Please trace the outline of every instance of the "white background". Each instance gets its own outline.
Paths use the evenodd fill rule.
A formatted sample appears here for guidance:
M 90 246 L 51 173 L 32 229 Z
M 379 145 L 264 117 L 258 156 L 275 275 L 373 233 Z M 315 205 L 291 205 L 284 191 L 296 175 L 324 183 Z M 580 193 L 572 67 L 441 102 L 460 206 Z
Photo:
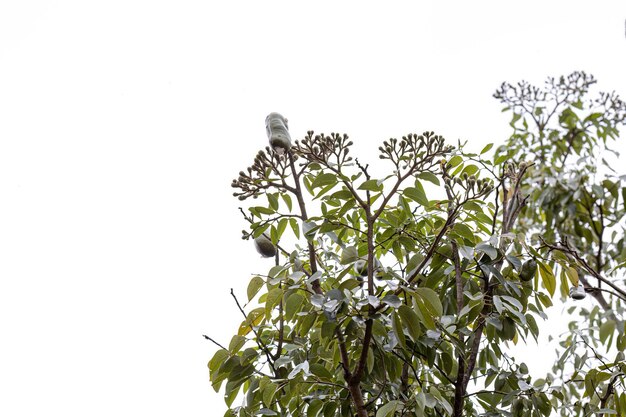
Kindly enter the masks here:
M 266 143 L 264 120 L 269 111 L 279 111 L 289 118 L 292 137 L 301 138 L 307 130 L 349 132 L 363 161 L 377 163 L 375 150 L 384 138 L 432 129 L 453 141 L 465 139 L 477 151 L 488 142 L 502 142 L 509 133 L 508 118 L 491 95 L 501 82 L 525 79 L 541 84 L 545 78 L 584 69 L 598 77 L 600 88 L 626 94 L 626 5 L 623 1 L 427 2 L 361 2 L 25 1 L 0 2 L 0 416 L 133 416 L 218 416 L 224 412 L 223 399 L 210 388 L 206 363 L 216 348 L 200 336 L 207 333 L 225 345 L 241 320 L 228 292 L 232 286 L 242 296 L 251 273 L 269 267 L 240 236 L 243 223 L 229 184 Z

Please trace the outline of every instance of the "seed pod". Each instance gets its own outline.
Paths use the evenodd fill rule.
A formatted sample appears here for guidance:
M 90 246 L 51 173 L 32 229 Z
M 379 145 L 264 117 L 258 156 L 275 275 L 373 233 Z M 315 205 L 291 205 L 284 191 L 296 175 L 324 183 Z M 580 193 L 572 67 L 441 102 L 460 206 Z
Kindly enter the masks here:
M 537 262 L 533 259 L 531 259 L 523 263 L 521 271 L 519 275 L 521 281 L 525 281 L 525 282 L 529 281 L 533 279 L 536 273 L 537 269 Z
M 272 244 L 271 240 L 264 235 L 260 235 L 260 236 L 254 239 L 255 246 L 257 250 L 262 256 L 268 258 L 276 256 L 276 247 Z
M 271 146 L 276 152 L 280 153 L 287 152 L 291 147 L 291 138 L 288 129 L 287 119 L 278 113 L 270 113 L 266 118 L 266 129 L 268 138 Z
M 572 299 L 577 300 L 581 300 L 585 298 L 586 297 L 586 293 L 584 287 L 581 282 L 577 287 L 572 286 L 570 289 L 569 294 Z

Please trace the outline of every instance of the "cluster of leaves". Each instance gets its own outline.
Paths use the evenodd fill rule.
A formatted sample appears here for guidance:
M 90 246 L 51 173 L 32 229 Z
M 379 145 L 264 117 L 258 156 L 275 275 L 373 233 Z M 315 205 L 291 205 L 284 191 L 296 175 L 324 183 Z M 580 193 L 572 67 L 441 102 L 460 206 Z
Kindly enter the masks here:
M 529 199 L 520 216 L 518 230 L 528 235 L 548 268 L 560 277 L 560 295 L 565 300 L 570 285 L 582 285 L 596 303 L 569 307 L 568 312 L 572 317 L 569 334 L 560 344 L 563 350 L 559 352 L 552 374 L 546 375 L 544 386 L 552 386 L 563 416 L 608 412 L 626 413 L 626 397 L 623 377 L 626 367 L 622 351 L 626 348 L 624 318 L 626 249 L 624 239 L 626 228 L 626 176 L 617 174 L 611 167 L 609 156 L 620 156 L 610 148 L 611 141 L 618 138 L 619 127 L 626 123 L 626 104 L 614 93 L 600 93 L 590 98 L 595 79 L 584 72 L 575 72 L 566 77 L 549 78 L 542 89 L 523 82 L 517 85 L 503 84 L 495 95 L 512 113 L 511 125 L 515 131 L 508 141 L 498 149 L 496 155 L 503 156 L 523 155 L 536 162 L 525 177 L 522 189 Z
M 597 348 L 615 343 L 620 350 L 625 343 L 619 287 L 612 282 L 624 269 L 623 233 L 619 235 L 626 191 L 610 172 L 598 184 L 596 168 L 586 169 L 572 157 L 598 162 L 597 145 L 617 135 L 617 127 L 624 119 L 624 105 L 614 93 L 592 101 L 584 101 L 593 79 L 580 72 L 565 78 L 549 80 L 544 90 L 522 83 L 515 87 L 505 83 L 496 94 L 514 114 L 511 124 L 516 130 L 508 142 L 489 157 L 490 144 L 477 154 L 447 145 L 442 137 L 431 132 L 385 141 L 379 149 L 381 161 L 389 167 L 388 175 L 372 179 L 367 167 L 351 157 L 348 135 L 309 133 L 286 153 L 279 154 L 267 147 L 232 184 L 239 199 L 257 198 L 264 202 L 241 211 L 249 224 L 243 238 L 267 235 L 278 249 L 274 267 L 251 278 L 244 307 L 235 296 L 243 320 L 236 335 L 216 352 L 208 365 L 214 390 L 224 389 L 228 416 L 448 416 L 505 415 L 549 416 L 556 409 L 564 415 L 580 415 L 599 410 L 626 410 L 626 399 L 622 383 L 623 355 L 607 361 Z M 562 295 L 580 281 L 591 291 L 591 278 L 605 284 L 593 293 L 600 306 L 590 311 L 579 309 L 585 324 L 574 324 L 555 367 L 559 372 L 534 380 L 527 364 L 516 361 L 506 350 L 507 343 L 524 343 L 539 336 L 538 318 L 544 318 L 558 287 Z M 537 276 L 527 275 L 530 258 L 538 263 Z M 618 296 L 606 299 L 607 287 Z

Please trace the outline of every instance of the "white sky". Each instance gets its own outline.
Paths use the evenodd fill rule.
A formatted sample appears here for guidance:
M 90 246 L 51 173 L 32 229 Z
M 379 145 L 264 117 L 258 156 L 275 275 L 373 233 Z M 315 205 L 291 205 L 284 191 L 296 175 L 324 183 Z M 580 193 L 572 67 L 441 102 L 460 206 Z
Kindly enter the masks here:
M 350 133 L 363 160 L 376 163 L 375 150 L 384 138 L 432 129 L 454 142 L 463 137 L 478 151 L 486 142 L 505 140 L 509 117 L 490 96 L 502 81 L 536 81 L 582 69 L 597 76 L 601 88 L 626 95 L 626 1 L 568 1 L 482 2 L 384 2 L 315 2 L 89 1 L 4 1 L 0 3 L 0 399 L 0 415 L 129 416 L 219 416 L 225 408 L 221 396 L 210 389 L 206 363 L 216 348 L 200 336 L 205 332 L 226 345 L 241 319 L 228 293 L 231 286 L 243 297 L 249 276 L 269 266 L 239 234 L 244 224 L 237 211 L 239 202 L 231 196 L 230 182 L 266 142 L 263 119 L 273 110 L 288 116 L 294 140 L 310 129 Z

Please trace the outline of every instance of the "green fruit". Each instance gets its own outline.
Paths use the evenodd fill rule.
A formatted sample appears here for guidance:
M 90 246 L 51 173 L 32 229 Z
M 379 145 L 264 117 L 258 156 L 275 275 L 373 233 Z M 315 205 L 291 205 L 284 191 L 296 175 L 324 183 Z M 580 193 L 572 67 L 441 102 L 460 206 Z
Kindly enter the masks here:
M 270 113 L 265 120 L 267 134 L 270 144 L 275 151 L 281 153 L 288 151 L 291 147 L 291 140 L 288 128 L 287 119 L 278 113 Z
M 519 275 L 521 281 L 526 281 L 524 282 L 530 281 L 534 278 L 537 271 L 537 263 L 534 259 L 530 259 L 523 264 L 522 267 L 521 271 Z
M 276 256 L 276 247 L 272 244 L 271 240 L 264 235 L 260 235 L 260 236 L 254 239 L 255 246 L 257 250 L 262 256 L 267 258 Z

